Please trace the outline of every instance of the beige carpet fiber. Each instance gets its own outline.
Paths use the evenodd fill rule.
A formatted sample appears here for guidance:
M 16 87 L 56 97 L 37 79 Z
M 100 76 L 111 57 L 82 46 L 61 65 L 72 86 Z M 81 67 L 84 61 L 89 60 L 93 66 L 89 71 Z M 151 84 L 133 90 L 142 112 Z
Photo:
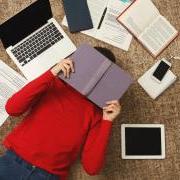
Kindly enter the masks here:
M 86 174 L 80 165 L 79 161 L 72 167 L 69 179 L 72 180 L 180 180 L 180 83 L 178 79 L 177 82 L 166 91 L 155 101 L 150 98 L 143 90 L 136 81 L 135 82 L 126 94 L 121 101 L 123 107 L 122 112 L 117 121 L 114 122 L 110 143 L 108 148 L 105 167 L 101 173 L 97 176 L 91 177 Z M 166 136 L 166 160 L 121 160 L 121 139 L 120 128 L 122 123 L 160 123 L 165 124 Z M 160 58 L 180 54 L 180 40 L 179 36 L 157 59 L 152 58 L 146 50 L 134 39 L 133 40 L 128 53 L 122 50 L 82 34 L 71 34 L 64 28 L 75 44 L 78 45 L 83 42 L 87 42 L 94 46 L 99 46 L 109 48 L 115 55 L 117 59 L 117 64 L 132 74 L 135 80 L 137 79 Z M 162 14 L 180 31 L 180 1 L 178 0 L 171 1 L 167 0 L 154 0 L 154 2 Z M 35 0 L 0 0 L 0 24 L 33 2 Z M 22 118 L 9 118 L 0 129 L 0 142 L 2 142 L 2 140 L 21 119 Z M 51 0 L 51 3 L 54 16 L 60 24 L 61 23 L 64 13 L 61 0 Z M 2 59 L 9 65 L 16 70 L 19 71 L 18 69 L 6 53 L 1 43 L 0 44 L 0 59 Z M 173 61 L 172 70 L 176 75 L 180 75 L 180 60 Z M 1 143 L 0 144 L 0 152 L 1 154 L 5 151 Z

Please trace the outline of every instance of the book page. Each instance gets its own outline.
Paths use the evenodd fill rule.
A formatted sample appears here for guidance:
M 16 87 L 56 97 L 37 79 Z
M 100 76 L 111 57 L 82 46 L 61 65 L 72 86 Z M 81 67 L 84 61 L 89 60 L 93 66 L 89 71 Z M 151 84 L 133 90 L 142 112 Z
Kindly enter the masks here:
M 9 97 L 12 96 L 12 95 L 26 84 L 27 80 L 21 76 L 15 71 L 8 66 L 0 60 L 0 127 L 3 124 L 6 119 L 7 119 L 8 115 L 5 110 L 5 105 Z
M 151 1 L 152 0 L 136 0 L 118 19 L 121 23 L 123 23 L 137 38 L 145 29 L 145 28 L 149 26 L 159 14 L 159 11 Z
M 129 0 L 125 2 L 122 0 L 109 0 L 109 2 L 107 6 L 107 11 L 103 20 L 101 26 L 97 31 L 96 38 L 108 43 L 112 44 L 115 46 L 127 51 L 129 49 L 130 43 L 132 39 L 132 35 L 118 22 L 116 18 L 118 17 L 119 13 L 124 11 L 124 10 L 133 2 Z
M 163 50 L 168 43 L 176 36 L 178 32 L 177 31 L 163 16 L 159 15 L 147 29 L 143 32 L 139 38 L 139 39 L 152 53 L 152 54 L 156 56 L 161 50 Z

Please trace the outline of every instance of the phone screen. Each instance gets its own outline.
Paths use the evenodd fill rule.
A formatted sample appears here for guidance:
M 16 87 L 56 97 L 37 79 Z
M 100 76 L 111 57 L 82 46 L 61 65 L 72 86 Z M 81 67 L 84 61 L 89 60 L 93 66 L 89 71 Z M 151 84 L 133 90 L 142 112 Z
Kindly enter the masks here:
M 154 78 L 155 77 L 160 81 L 161 81 L 166 73 L 170 67 L 170 66 L 163 61 L 162 60 L 153 74 Z

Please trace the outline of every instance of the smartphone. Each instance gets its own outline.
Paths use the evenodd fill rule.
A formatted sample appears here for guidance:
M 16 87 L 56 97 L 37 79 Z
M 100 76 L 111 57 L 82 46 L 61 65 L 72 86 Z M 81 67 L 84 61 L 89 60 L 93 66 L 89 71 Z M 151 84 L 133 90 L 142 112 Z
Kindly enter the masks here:
M 158 82 L 159 83 L 160 83 L 167 72 L 170 68 L 171 67 L 171 63 L 164 59 L 162 59 L 159 64 L 155 71 L 153 72 L 152 77 L 152 78 Z

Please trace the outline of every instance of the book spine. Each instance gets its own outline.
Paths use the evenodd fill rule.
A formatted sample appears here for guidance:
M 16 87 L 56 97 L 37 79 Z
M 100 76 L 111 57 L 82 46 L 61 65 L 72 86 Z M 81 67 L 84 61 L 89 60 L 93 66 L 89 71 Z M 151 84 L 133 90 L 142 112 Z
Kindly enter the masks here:
M 94 87 L 95 87 L 98 82 L 101 78 L 112 63 L 111 61 L 107 59 L 108 60 L 104 61 L 98 69 L 97 71 L 90 80 L 85 87 L 82 92 L 83 94 L 87 96 L 89 93 L 93 88 Z

